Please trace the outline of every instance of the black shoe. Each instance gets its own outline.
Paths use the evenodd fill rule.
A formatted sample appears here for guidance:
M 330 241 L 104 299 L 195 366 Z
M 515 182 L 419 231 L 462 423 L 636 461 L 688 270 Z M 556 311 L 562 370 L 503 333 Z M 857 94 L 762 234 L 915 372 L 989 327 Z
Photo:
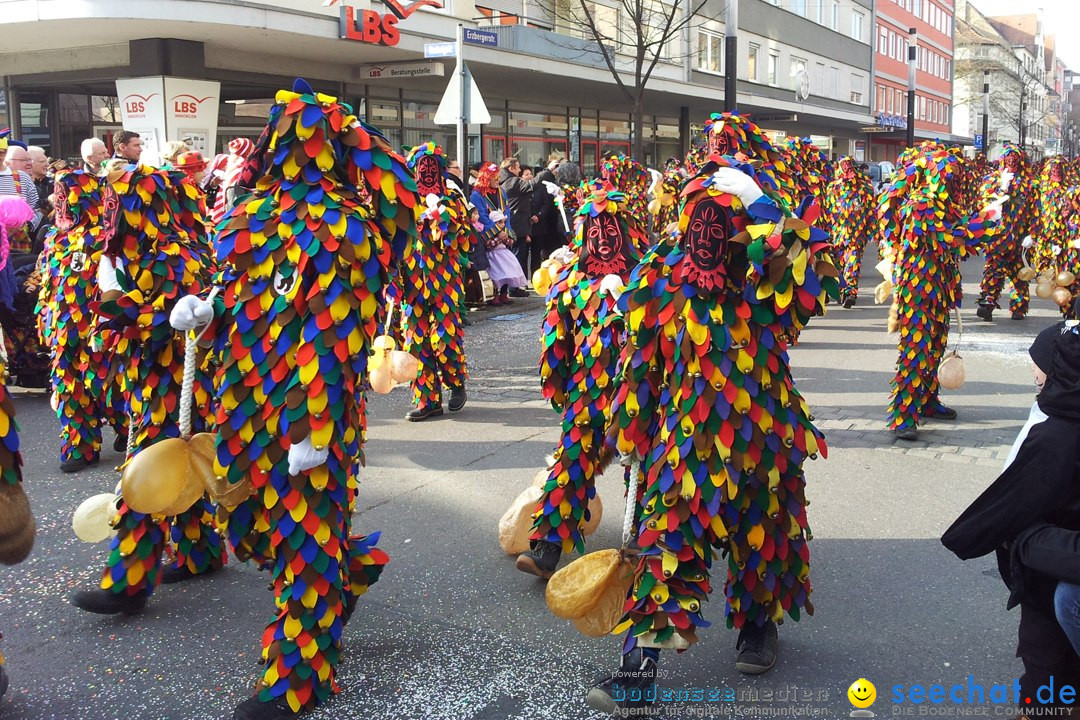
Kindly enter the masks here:
M 515 566 L 518 570 L 534 575 L 543 579 L 548 579 L 553 575 L 561 557 L 562 550 L 561 545 L 543 540 L 538 540 L 530 550 L 518 556 Z
M 513 288 L 509 290 L 509 294 L 513 297 L 522 298 L 528 297 L 529 293 L 525 289 L 519 288 Z
M 655 683 L 657 664 L 654 659 L 642 656 L 640 647 L 623 656 L 621 667 L 609 677 L 598 680 L 588 691 L 587 704 L 591 709 L 608 714 L 621 710 L 620 716 L 632 716 L 636 709 L 649 707 L 655 703 L 657 694 Z
M 138 614 L 145 608 L 148 597 L 144 595 L 132 596 L 122 593 L 116 593 L 106 590 L 77 590 L 71 597 L 71 603 L 82 610 L 98 614 L 115 614 L 122 613 L 128 615 Z
M 953 409 L 945 406 L 939 403 L 935 403 L 927 408 L 921 413 L 922 417 L 943 420 L 953 420 L 957 418 L 957 412 Z
M 257 695 L 253 695 L 236 707 L 233 716 L 233 720 L 288 720 L 297 716 L 291 709 L 283 696 L 267 702 L 260 701 Z
M 468 327 L 474 325 L 468 317 L 464 312 L 461 316 L 461 322 L 463 327 Z
M 745 674 L 761 674 L 772 668 L 776 661 L 778 649 L 778 634 L 776 625 L 772 620 L 768 620 L 763 626 L 759 626 L 755 623 L 749 622 L 742 628 L 737 643 L 736 669 Z
M 909 441 L 914 441 L 918 440 L 918 436 L 917 429 L 912 426 L 904 427 L 894 429 L 894 434 L 897 439 Z
M 1011 314 L 1011 318 L 1014 320 L 1023 320 L 1026 316 L 1024 312 L 1018 311 L 1013 311 Z
M 456 412 L 461 410 L 465 405 L 467 401 L 467 393 L 464 385 L 451 388 L 448 404 L 448 410 L 451 412 Z
M 855 306 L 856 302 L 856 296 L 848 296 L 843 302 L 843 306 L 845 309 L 849 309 Z
M 977 316 L 983 320 L 989 322 L 993 320 L 992 315 L 994 308 L 992 305 L 983 304 L 978 307 L 976 311 Z
M 113 443 L 113 451 L 126 454 L 127 450 L 128 439 L 126 435 L 121 435 L 117 434 Z
M 162 573 L 162 584 L 175 584 L 199 577 L 204 577 L 221 569 L 213 566 L 207 568 L 201 573 L 194 573 L 185 565 L 178 567 L 170 567 L 165 569 Z
M 0 665 L 0 699 L 4 696 L 9 685 L 9 679 L 4 665 Z
M 425 420 L 430 417 L 441 416 L 443 413 L 441 403 L 436 403 L 422 408 L 418 407 L 410 411 L 406 416 L 406 420 L 413 422 Z
M 95 456 L 91 458 L 85 458 L 71 457 L 61 463 L 60 469 L 64 473 L 76 473 L 90 467 L 96 466 L 99 462 L 99 457 Z

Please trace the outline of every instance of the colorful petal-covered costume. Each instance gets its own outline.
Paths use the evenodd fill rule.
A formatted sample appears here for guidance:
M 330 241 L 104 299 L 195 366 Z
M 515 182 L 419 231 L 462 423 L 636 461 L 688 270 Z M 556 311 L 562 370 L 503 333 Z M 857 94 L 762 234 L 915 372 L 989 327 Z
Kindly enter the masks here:
M 601 178 L 609 182 L 613 188 L 623 194 L 626 210 L 637 224 L 647 224 L 649 218 L 648 205 L 648 194 L 652 179 L 648 169 L 625 155 L 619 154 L 606 158 L 600 172 Z
M 984 245 L 986 262 L 980 287 L 981 292 L 979 304 L 993 308 L 999 307 L 998 302 L 1006 282 L 1011 282 L 1010 309 L 1014 317 L 1022 317 L 1028 313 L 1029 299 L 1028 281 L 1018 279 L 1018 273 L 1024 265 L 1022 241 L 1032 231 L 1035 218 L 1034 182 L 1025 153 L 1012 143 L 1005 143 L 1001 156 L 992 172 L 988 173 L 983 180 L 977 195 L 982 206 L 990 202 L 1000 193 L 1001 173 L 1008 172 L 1013 175 L 1008 190 L 1009 199 L 1003 209 L 1002 218 L 993 236 Z
M 793 209 L 798 206 L 802 198 L 799 191 L 798 183 L 782 152 L 775 148 L 760 127 L 751 121 L 750 117 L 736 112 L 712 113 L 705 125 L 708 155 L 746 155 L 751 161 L 757 161 L 760 165 L 756 174 L 759 182 L 767 188 L 767 192 L 778 197 L 786 208 Z M 696 170 L 690 170 L 691 174 L 697 174 Z
M 605 448 L 605 433 L 610 417 L 612 393 L 623 337 L 623 319 L 615 310 L 616 296 L 600 286 L 612 275 L 621 289 L 648 245 L 648 236 L 624 203 L 626 198 L 604 180 L 591 183 L 591 194 L 576 215 L 576 235 L 570 247 L 575 257 L 560 269 L 546 296 L 547 310 L 543 324 L 542 349 L 539 367 L 543 395 L 562 416 L 561 437 L 535 513 L 532 541 L 543 540 L 559 545 L 563 552 L 584 551 L 583 527 L 589 516 L 589 500 L 595 496 L 594 479 L 611 457 L 610 448 Z
M 827 451 L 821 433 L 813 426 L 807 404 L 794 386 L 784 337 L 824 311 L 825 296 L 838 294 L 837 275 L 825 233 L 802 219 L 789 217 L 779 199 L 764 194 L 746 208 L 736 197 L 714 189 L 715 171 L 731 167 L 751 178 L 767 193 L 771 184 L 736 158 L 716 156 L 684 187 L 678 233 L 666 237 L 642 259 L 619 303 L 626 317 L 628 338 L 615 391 L 613 430 L 619 452 L 639 458 L 642 480 L 636 526 L 640 551 L 624 619 L 615 632 L 627 631 L 624 652 L 635 646 L 683 648 L 697 640 L 696 628 L 709 626 L 701 611 L 712 589 L 710 571 L 715 547 L 727 556 L 726 615 L 728 628 L 782 621 L 784 612 L 797 621 L 803 609 L 811 612 L 803 462 Z
M 415 241 L 417 198 L 411 172 L 379 132 L 356 118 L 351 107 L 297 80 L 292 91 L 279 90 L 265 130 L 252 155 L 243 184 L 255 190 L 227 214 L 217 240 L 222 292 L 216 301 L 216 343 L 222 352 L 215 471 L 227 486 L 248 485 L 251 495 L 228 511 L 227 534 L 240 559 L 252 559 L 272 572 L 276 613 L 262 635 L 263 667 L 253 702 L 285 704 L 294 712 L 314 707 L 338 690 L 334 672 L 341 656 L 343 624 L 359 595 L 375 582 L 389 558 L 374 546 L 379 537 L 350 534 L 366 427 L 365 394 L 369 353 L 378 334 L 383 294 L 407 244 Z M 293 454 L 306 445 L 316 460 L 292 464 Z
M 993 226 L 987 214 L 981 212 L 973 217 L 960 214 L 956 201 L 959 164 L 955 155 L 945 148 L 933 143 L 924 143 L 901 157 L 902 162 L 892 183 L 883 194 L 878 210 L 883 256 L 891 260 L 895 310 L 899 329 L 899 356 L 888 408 L 889 428 L 896 430 L 909 430 L 917 427 L 922 417 L 938 409 L 938 369 L 946 348 L 951 308 L 959 306 L 961 295 L 959 262 L 993 234 Z
M 417 192 L 427 203 L 416 237 L 407 250 L 401 266 L 401 281 L 404 336 L 404 349 L 419 358 L 418 376 L 413 383 L 413 400 L 416 407 L 422 409 L 442 403 L 442 390 L 463 387 L 468 377 L 464 344 L 464 329 L 460 313 L 461 302 L 464 295 L 465 268 L 476 234 L 469 221 L 468 203 L 461 194 L 450 189 L 445 181 L 446 159 L 441 147 L 429 142 L 413 148 L 408 155 L 407 164 L 415 175 Z
M 820 225 L 825 228 L 831 224 L 825 199 L 826 188 L 833 175 L 832 165 L 827 156 L 808 137 L 802 138 L 795 137 L 786 139 L 784 148 L 789 166 L 788 170 L 797 184 L 797 199 L 799 200 L 808 195 L 812 196 L 821 207 L 825 215 L 821 219 Z
M 657 184 L 653 189 L 654 198 L 650 203 L 650 211 L 654 214 L 653 229 L 655 234 L 662 234 L 666 228 L 678 220 L 678 194 L 685 179 L 679 167 L 666 167 Z
M 38 308 L 39 333 L 42 343 L 51 351 L 51 385 L 58 402 L 57 415 L 61 424 L 61 461 L 77 458 L 89 461 L 97 459 L 102 441 L 102 422 L 108 422 L 120 437 L 126 437 L 127 413 L 120 379 L 121 369 L 112 356 L 102 350 L 90 304 L 98 300 L 97 276 L 98 262 L 105 247 L 101 241 L 103 201 L 99 178 L 82 170 L 59 174 L 56 179 L 56 227 L 47 239 L 42 259 L 43 269 Z
M 180 172 L 161 170 L 142 165 L 130 165 L 109 174 L 103 182 L 104 206 L 101 240 L 104 246 L 98 278 L 103 297 L 96 311 L 110 331 L 111 348 L 124 369 L 124 385 L 131 417 L 132 455 L 163 439 L 180 437 L 179 410 L 185 341 L 169 324 L 169 313 L 178 298 L 204 290 L 214 273 L 213 255 L 207 239 L 201 191 Z M 211 503 L 204 496 L 185 512 L 172 518 L 143 515 L 121 502 L 100 588 L 130 596 L 151 595 L 160 579 L 161 555 L 170 531 L 177 565 L 197 574 L 222 567 L 226 560 L 223 544 L 216 531 Z M 196 432 L 210 428 L 213 373 L 203 355 L 194 382 L 193 425 Z M 119 298 L 108 297 L 100 278 L 113 266 Z
M 858 169 L 852 158 L 845 156 L 838 161 L 835 178 L 828 184 L 825 194 L 825 207 L 829 220 L 832 241 L 843 270 L 843 280 L 841 290 L 841 302 L 849 302 L 857 298 L 863 251 L 876 230 L 876 208 L 870 179 Z

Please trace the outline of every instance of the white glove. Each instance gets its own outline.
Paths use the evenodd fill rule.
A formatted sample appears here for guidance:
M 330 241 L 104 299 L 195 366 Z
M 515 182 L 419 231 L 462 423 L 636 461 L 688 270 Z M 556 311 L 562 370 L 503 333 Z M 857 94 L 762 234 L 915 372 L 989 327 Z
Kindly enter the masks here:
M 600 293 L 610 295 L 617 302 L 625 288 L 621 277 L 615 274 L 608 274 L 602 279 L 600 287 Z
M 109 256 L 103 254 L 99 261 L 97 276 L 98 289 L 103 293 L 114 290 L 119 292 L 123 291 L 117 279 L 116 267 Z
M 554 197 L 560 197 L 563 193 L 562 188 L 557 184 L 547 180 L 543 180 L 542 182 L 548 194 Z
M 1002 193 L 1007 192 L 1014 177 L 1014 173 L 1007 170 L 1003 170 L 1000 175 L 999 182 L 999 188 Z
M 1032 247 L 1034 242 L 1031 235 L 1026 235 L 1023 240 L 1021 244 L 1023 248 L 1028 249 Z
M 176 330 L 187 332 L 210 322 L 213 318 L 213 307 L 210 303 L 194 295 L 188 295 L 179 299 L 170 314 L 170 324 Z
M 310 435 L 299 443 L 295 443 L 290 447 L 288 455 L 290 475 L 296 475 L 303 471 L 312 469 L 326 462 L 330 451 L 326 448 L 319 450 L 313 448 Z
M 988 219 L 992 221 L 998 221 L 1002 215 L 1002 206 L 1010 197 L 1006 195 L 1002 195 L 997 197 L 991 202 L 983 208 L 983 213 L 986 214 Z
M 1080 249 L 1080 239 L 1076 240 L 1073 240 L 1071 244 L 1074 249 Z
M 736 169 L 727 167 L 721 167 L 712 174 L 710 186 L 722 192 L 737 196 L 745 208 L 749 207 L 764 194 L 755 181 L 747 175 Z

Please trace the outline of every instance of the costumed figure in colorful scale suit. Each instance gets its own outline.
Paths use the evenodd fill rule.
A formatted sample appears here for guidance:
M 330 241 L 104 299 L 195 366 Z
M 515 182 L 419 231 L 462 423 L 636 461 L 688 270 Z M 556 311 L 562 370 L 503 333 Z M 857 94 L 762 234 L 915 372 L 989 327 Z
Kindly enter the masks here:
M 570 246 L 570 259 L 558 271 L 546 296 L 547 310 L 543 325 L 543 348 L 539 365 L 543 395 L 562 416 L 562 435 L 535 511 L 529 551 L 517 557 L 516 568 L 545 579 L 550 578 L 564 552 L 584 552 L 584 526 L 590 518 L 589 502 L 596 496 L 594 481 L 611 459 L 612 449 L 604 440 L 610 417 L 612 394 L 623 337 L 623 319 L 615 310 L 617 295 L 611 288 L 622 288 L 650 242 L 647 233 L 625 203 L 627 198 L 604 179 L 588 183 L 590 194 L 576 216 L 576 235 Z
M 1002 217 L 992 237 L 984 244 L 985 262 L 977 313 L 982 320 L 990 321 L 1006 282 L 1011 283 L 1010 310 L 1013 319 L 1021 319 L 1027 314 L 1029 302 L 1029 282 L 1017 277 L 1024 266 L 1023 240 L 1032 230 L 1035 215 L 1034 184 L 1024 151 L 1012 143 L 1006 143 L 996 166 L 983 180 L 978 195 L 980 204 L 990 203 L 1000 193 L 1003 185 L 1008 188 L 1009 199 L 1003 207 Z
M 47 239 L 42 259 L 43 270 L 38 305 L 39 334 L 42 343 L 51 350 L 51 383 L 61 427 L 61 471 L 75 472 L 98 463 L 102 440 L 102 425 L 107 422 L 116 432 L 114 450 L 125 453 L 127 444 L 127 412 L 121 381 L 122 369 L 113 356 L 104 352 L 101 338 L 97 336 L 91 303 L 98 300 L 97 273 L 99 259 L 105 248 L 101 240 L 103 206 L 100 178 L 80 170 L 58 174 L 55 185 L 56 226 Z
M 429 142 L 413 148 L 408 155 L 407 162 L 416 179 L 417 192 L 427 205 L 415 241 L 407 250 L 401 267 L 404 349 L 419 358 L 418 375 L 412 386 L 414 407 L 405 417 L 411 422 L 443 414 L 442 397 L 444 388 L 450 390 L 446 409 L 455 413 L 463 408 L 467 399 L 466 387 L 467 373 L 464 333 L 460 309 L 464 291 L 465 268 L 476 234 L 470 223 L 467 203 L 461 194 L 450 189 L 445 181 L 446 159 L 441 147 Z
M 95 309 L 107 333 L 110 348 L 125 371 L 123 382 L 130 418 L 129 459 L 161 440 L 180 437 L 179 414 L 185 341 L 169 324 L 169 314 L 178 299 L 206 288 L 214 272 L 213 254 L 207 240 L 199 190 L 181 173 L 141 165 L 121 165 L 111 170 L 103 180 L 104 210 L 97 278 L 101 300 Z M 105 614 L 141 612 L 159 582 L 177 582 L 222 568 L 227 556 L 215 526 L 213 507 L 205 496 L 174 518 L 139 513 L 122 501 L 113 523 L 118 533 L 112 538 L 99 590 L 75 592 L 72 603 L 84 610 Z M 193 427 L 197 431 L 209 428 L 212 422 L 213 373 L 204 351 L 194 376 Z M 162 554 L 169 539 L 175 552 L 175 564 L 162 573 Z
M 993 233 L 993 222 L 1000 217 L 1000 198 L 973 217 L 960 214 L 957 188 L 959 165 L 955 155 L 941 146 L 925 143 L 903 155 L 906 162 L 899 167 L 896 176 L 882 196 L 878 211 L 883 257 L 891 262 L 892 314 L 899 333 L 899 355 L 888 408 L 889 426 L 901 440 L 917 440 L 917 427 L 925 418 L 954 419 L 957 412 L 939 402 L 938 369 L 946 349 L 951 309 L 959 306 L 961 295 L 959 262 Z
M 742 115 L 737 112 L 713 113 L 705 125 L 709 160 L 714 155 L 745 155 L 750 161 L 757 161 L 760 165 L 757 172 L 758 182 L 763 184 L 769 193 L 781 200 L 785 209 L 794 209 L 801 200 L 798 183 L 781 151 L 775 148 L 761 129 L 746 115 Z M 699 171 L 693 170 L 690 175 L 696 175 Z
M 794 387 L 784 336 L 824 311 L 825 296 L 838 294 L 837 275 L 825 233 L 783 211 L 775 199 L 762 193 L 770 187 L 749 164 L 735 158 L 715 156 L 684 188 L 678 230 L 649 251 L 635 270 L 618 304 L 626 319 L 628 337 L 615 390 L 612 427 L 619 452 L 640 466 L 639 498 L 634 525 L 640 550 L 623 620 L 614 631 L 625 634 L 620 672 L 589 690 L 589 705 L 598 710 L 634 707 L 634 700 L 617 702 L 613 696 L 628 688 L 647 689 L 654 681 L 659 648 L 684 649 L 697 640 L 696 628 L 709 626 L 701 611 L 712 590 L 710 571 L 715 550 L 726 555 L 726 625 L 740 629 L 736 668 L 745 673 L 764 673 L 775 663 L 778 646 L 776 627 L 786 612 L 794 621 L 812 610 L 803 461 L 827 453 L 822 435 L 812 424 L 807 404 Z
M 631 217 L 635 218 L 637 224 L 646 224 L 650 216 L 648 211 L 649 189 L 653 179 L 646 167 L 622 154 L 608 157 L 601 168 L 601 179 L 608 181 L 612 187 L 624 196 L 622 203 Z
M 1075 186 L 1075 170 L 1063 156 L 1052 156 L 1044 160 L 1037 185 L 1036 218 L 1034 222 L 1032 257 L 1032 263 L 1039 274 L 1037 293 L 1044 298 L 1054 298 L 1066 318 L 1075 319 L 1075 305 L 1070 299 L 1080 293 L 1080 282 L 1076 281 L 1080 273 L 1080 187 Z M 1065 287 L 1070 297 L 1057 297 L 1058 287 Z
M 833 175 L 832 164 L 824 153 L 807 138 L 796 138 L 787 138 L 784 145 L 790 173 L 798 186 L 797 197 L 798 201 L 808 195 L 812 195 L 821 207 L 824 215 L 819 223 L 823 228 L 830 225 L 825 198 L 826 187 Z
M 297 80 L 292 91 L 280 90 L 240 184 L 254 188 L 224 219 L 217 241 L 222 293 L 212 304 L 196 297 L 186 298 L 171 318 L 178 329 L 191 329 L 216 317 L 210 330 L 222 355 L 215 465 L 228 538 L 238 557 L 271 570 L 276 614 L 262 634 L 262 670 L 253 695 L 235 708 L 234 719 L 274 720 L 312 709 L 338 691 L 334 675 L 341 656 L 343 628 L 359 597 L 375 582 L 389 558 L 375 546 L 379 534 L 352 535 L 352 520 L 366 429 L 365 397 L 369 354 L 379 330 L 380 303 L 407 245 L 415 240 L 418 199 L 411 171 L 379 132 L 356 118 L 351 107 Z
M 841 302 L 845 308 L 851 308 L 856 304 L 863 252 L 875 231 L 876 209 L 871 180 L 856 165 L 852 158 L 845 156 L 838 160 L 835 177 L 828 185 L 825 192 L 825 207 L 832 233 L 831 237 L 838 262 L 842 265 Z
M 650 192 L 653 197 L 650 201 L 648 209 L 654 215 L 653 228 L 654 233 L 658 235 L 663 233 L 665 228 L 678 221 L 678 194 L 685 179 L 680 166 L 668 164 L 662 173 L 654 174 L 654 182 Z

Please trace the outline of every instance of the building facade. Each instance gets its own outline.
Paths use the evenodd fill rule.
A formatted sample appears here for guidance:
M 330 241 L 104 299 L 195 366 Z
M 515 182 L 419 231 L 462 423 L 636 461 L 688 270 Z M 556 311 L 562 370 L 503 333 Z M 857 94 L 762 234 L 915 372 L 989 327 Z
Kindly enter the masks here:
M 914 135 L 916 140 L 933 139 L 949 143 L 971 144 L 971 136 L 957 136 L 952 133 L 952 120 L 954 56 L 954 4 L 952 0 L 879 0 L 876 4 L 874 35 L 875 40 L 873 106 L 876 131 L 871 136 L 871 155 L 874 160 L 894 160 L 905 144 L 907 123 L 908 61 L 909 29 L 916 29 L 917 46 L 915 121 Z
M 590 171 L 608 152 L 629 152 L 634 130 L 632 112 L 597 46 L 580 27 L 561 21 L 560 4 L 533 0 L 441 0 L 392 18 L 394 3 L 357 5 L 349 0 L 161 0 L 133 3 L 127 0 L 87 0 L 78 3 L 49 0 L 0 0 L 2 96 L 0 123 L 56 156 L 73 157 L 83 137 L 107 137 L 121 126 L 122 109 L 115 82 L 123 78 L 161 76 L 220 82 L 217 151 L 237 136 L 252 137 L 262 126 L 275 91 L 302 75 L 318 89 L 345 99 L 398 146 L 433 139 L 454 151 L 454 129 L 433 120 L 454 65 L 454 58 L 425 59 L 425 45 L 453 41 L 459 22 L 475 36 L 464 54 L 491 116 L 491 122 L 468 128 L 468 161 L 516 155 L 529 165 L 542 164 L 553 150 L 566 153 Z M 860 127 L 869 122 L 871 0 L 848 0 L 811 15 L 810 0 L 740 0 L 739 107 L 779 134 L 815 135 L 842 154 L 851 152 Z M 709 113 L 723 109 L 723 1 L 709 0 L 692 18 L 684 0 L 677 30 L 665 44 L 643 97 L 644 162 L 655 165 L 686 152 Z M 592 13 L 609 31 L 614 63 L 624 79 L 632 75 L 632 31 L 617 2 L 595 0 Z M 795 84 L 808 77 L 809 94 L 799 95 Z M 62 45 L 52 49 L 42 38 L 64 38 Z

